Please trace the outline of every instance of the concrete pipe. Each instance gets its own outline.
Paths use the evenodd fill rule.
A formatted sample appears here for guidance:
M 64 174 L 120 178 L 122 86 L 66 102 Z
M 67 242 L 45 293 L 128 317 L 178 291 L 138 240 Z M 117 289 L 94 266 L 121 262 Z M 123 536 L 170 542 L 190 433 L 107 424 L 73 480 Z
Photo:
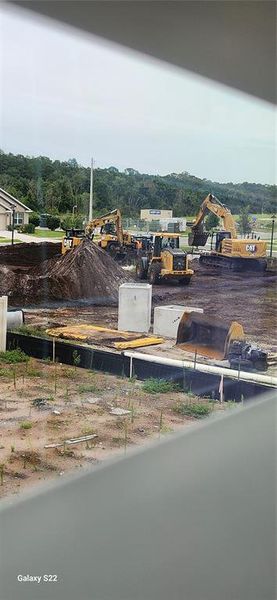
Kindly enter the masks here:
M 24 321 L 24 312 L 21 310 L 18 310 L 14 311 L 8 311 L 7 316 L 7 330 L 9 330 L 14 329 L 23 325 Z

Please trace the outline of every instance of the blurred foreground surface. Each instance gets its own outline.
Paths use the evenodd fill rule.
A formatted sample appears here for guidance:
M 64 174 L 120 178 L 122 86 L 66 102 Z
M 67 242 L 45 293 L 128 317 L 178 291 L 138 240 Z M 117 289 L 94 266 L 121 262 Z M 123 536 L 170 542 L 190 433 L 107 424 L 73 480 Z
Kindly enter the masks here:
M 197 427 L 123 459 L 112 462 L 89 473 L 72 478 L 29 497 L 2 507 L 0 514 L 2 549 L 0 572 L 1 578 L 0 596 L 5 600 L 77 600 L 184 600 L 272 600 L 276 599 L 275 578 L 276 555 L 275 520 L 275 433 L 276 413 L 275 400 L 272 396 L 218 418 L 211 419 Z M 19 574 L 38 576 L 56 573 L 58 582 L 25 583 L 16 581 Z

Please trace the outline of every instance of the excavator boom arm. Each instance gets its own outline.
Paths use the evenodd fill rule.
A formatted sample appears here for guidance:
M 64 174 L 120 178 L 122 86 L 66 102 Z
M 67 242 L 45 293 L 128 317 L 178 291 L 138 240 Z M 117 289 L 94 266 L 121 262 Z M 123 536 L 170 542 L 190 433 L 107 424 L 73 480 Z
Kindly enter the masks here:
M 231 213 L 216 197 L 211 194 L 209 194 L 205 199 L 202 204 L 196 218 L 191 227 L 192 231 L 200 228 L 201 225 L 207 213 L 211 212 L 223 220 L 224 228 L 226 231 L 230 231 L 231 235 L 231 238 L 236 239 L 237 235 L 235 223 L 234 219 Z
M 115 223 L 116 231 L 117 238 L 120 245 L 123 245 L 123 236 L 122 219 L 120 210 L 117 209 L 112 211 L 94 219 L 90 221 L 86 227 L 86 235 L 90 235 L 96 227 L 101 227 L 108 223 Z

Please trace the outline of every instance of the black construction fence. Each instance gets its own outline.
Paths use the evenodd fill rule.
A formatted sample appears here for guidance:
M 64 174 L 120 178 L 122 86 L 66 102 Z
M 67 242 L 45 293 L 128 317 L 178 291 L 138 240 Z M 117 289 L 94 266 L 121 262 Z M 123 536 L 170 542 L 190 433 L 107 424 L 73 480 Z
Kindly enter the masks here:
M 19 348 L 28 355 L 40 359 L 50 359 L 64 364 L 73 365 L 77 355 L 78 359 L 78 366 L 82 368 L 101 371 L 122 377 L 127 377 L 131 375 L 141 380 L 156 378 L 171 380 L 181 385 L 183 389 L 196 395 L 216 400 L 220 398 L 219 388 L 221 380 L 221 375 L 203 372 L 190 368 L 183 368 L 151 362 L 147 360 L 132 358 L 128 357 L 123 353 L 93 348 L 65 341 L 41 338 L 18 333 L 7 332 L 7 349 Z M 264 384 L 235 379 L 224 375 L 224 400 L 240 402 L 242 399 L 247 400 L 273 390 L 274 388 Z

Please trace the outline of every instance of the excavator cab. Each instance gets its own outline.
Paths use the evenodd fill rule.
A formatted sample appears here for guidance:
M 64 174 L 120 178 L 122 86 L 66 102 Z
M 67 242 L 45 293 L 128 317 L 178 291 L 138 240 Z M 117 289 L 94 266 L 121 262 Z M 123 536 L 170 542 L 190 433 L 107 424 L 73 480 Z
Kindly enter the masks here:
M 231 232 L 227 231 L 220 231 L 216 233 L 215 250 L 218 252 L 222 251 L 221 250 L 221 243 L 223 239 L 231 239 Z

